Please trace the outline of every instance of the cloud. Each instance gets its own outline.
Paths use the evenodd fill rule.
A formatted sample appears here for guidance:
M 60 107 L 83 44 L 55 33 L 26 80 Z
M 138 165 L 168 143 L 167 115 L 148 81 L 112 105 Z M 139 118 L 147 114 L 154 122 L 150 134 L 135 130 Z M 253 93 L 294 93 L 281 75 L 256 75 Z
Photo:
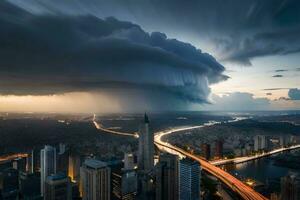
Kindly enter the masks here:
M 294 89 L 290 89 L 288 93 L 289 98 L 292 100 L 300 100 L 300 89 L 296 88 L 292 88 Z
M 131 21 L 139 24 L 147 30 L 159 30 L 176 35 L 181 36 L 186 39 L 199 39 L 199 44 L 208 43 L 208 46 L 213 46 L 212 52 L 217 52 L 218 59 L 233 62 L 238 62 L 245 65 L 250 65 L 253 58 L 271 55 L 284 55 L 294 53 L 300 51 L 300 39 L 298 36 L 300 33 L 300 2 L 297 0 L 283 0 L 266 1 L 256 0 L 248 1 L 232 0 L 221 4 L 219 0 L 202 1 L 194 0 L 187 1 L 177 0 L 151 1 L 149 0 L 140 1 L 134 0 L 127 1 L 121 0 L 114 0 L 110 1 L 104 0 L 75 0 L 71 1 L 67 0 L 46 0 L 42 1 L 36 0 L 9 0 L 13 3 L 35 14 L 59 14 L 64 13 L 70 15 L 88 14 L 102 18 L 110 16 L 114 16 L 119 19 Z
M 275 78 L 280 78 L 284 76 L 279 74 L 278 74 L 276 75 L 271 76 Z
M 291 88 L 266 88 L 262 90 L 266 91 L 270 91 L 283 90 L 287 90 Z
M 230 93 L 226 95 L 220 96 L 216 95 L 212 95 L 212 103 L 211 105 L 207 105 L 203 108 L 206 110 L 210 110 L 229 111 L 242 111 L 263 110 L 269 110 L 270 108 L 270 100 L 266 98 L 255 98 L 253 94 L 249 93 L 239 92 L 233 92 L 235 93 Z
M 0 5 L 0 22 L 1 26 L 0 41 L 1 62 L 0 67 L 0 95 L 48 95 L 72 92 L 89 92 L 99 91 L 108 93 L 118 96 L 127 92 L 135 96 L 144 96 L 148 97 L 158 104 L 169 100 L 200 103 L 206 102 L 210 91 L 209 85 L 215 83 L 228 79 L 223 73 L 225 69 L 214 57 L 187 43 L 174 39 L 170 39 L 163 33 L 157 32 L 149 33 L 144 31 L 139 25 L 111 18 L 101 19 L 92 15 L 66 15 L 60 12 L 54 12 L 58 8 L 53 8 L 53 13 L 49 11 L 51 2 L 39 3 L 35 1 L 15 1 L 19 6 L 2 1 Z M 49 12 L 42 11 L 45 6 Z M 29 3 L 31 7 L 26 7 Z M 23 10 L 25 6 L 27 10 Z
M 281 69 L 277 69 L 279 70 L 274 70 L 274 72 L 287 72 L 289 70 Z
M 272 94 L 273 93 L 268 93 L 270 92 L 266 93 L 266 95 L 271 96 Z

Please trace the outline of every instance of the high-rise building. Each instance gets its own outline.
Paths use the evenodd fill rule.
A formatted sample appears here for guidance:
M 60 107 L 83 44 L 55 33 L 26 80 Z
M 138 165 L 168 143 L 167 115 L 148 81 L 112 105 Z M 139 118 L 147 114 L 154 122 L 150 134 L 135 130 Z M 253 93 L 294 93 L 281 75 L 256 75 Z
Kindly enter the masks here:
M 80 170 L 81 188 L 83 200 L 110 200 L 111 184 L 111 171 L 109 167 L 108 168 L 107 163 L 99 161 L 100 160 L 91 159 L 87 159 L 84 163 Z
M 153 132 L 150 131 L 149 122 L 148 116 L 145 113 L 143 122 L 140 126 L 139 132 L 139 136 L 138 161 L 138 169 L 144 171 L 149 171 L 153 169 L 154 163 L 154 137 Z
M 221 140 L 217 140 L 215 143 L 215 157 L 218 158 L 222 158 L 223 156 L 223 141 Z
M 0 177 L 0 188 L 2 188 L 2 190 L 0 190 L 0 197 L 3 196 L 1 197 L 5 200 L 9 200 L 18 199 L 19 190 L 18 177 L 18 172 L 17 170 L 12 168 L 9 168 L 2 171 L 1 170 Z
M 77 182 L 77 184 L 80 180 L 80 171 L 81 161 L 80 156 L 74 153 L 72 153 L 69 155 L 68 168 L 68 175 L 71 179 L 72 182 Z
M 45 183 L 45 189 L 44 196 L 44 200 L 71 200 L 72 198 L 72 193 L 71 189 L 70 178 L 68 177 L 63 173 L 57 173 L 59 174 L 54 174 L 47 177 Z
M 138 186 L 139 194 L 142 196 L 138 198 L 145 199 L 150 199 L 153 194 L 153 181 L 150 175 L 150 173 L 153 169 L 154 165 L 154 137 L 153 132 L 150 131 L 149 122 L 148 116 L 145 113 L 143 123 L 140 125 L 139 134 L 138 160 Z
M 269 137 L 264 135 L 256 135 L 254 138 L 254 149 L 255 151 L 264 150 L 268 150 L 269 146 Z
M 26 167 L 27 161 L 26 163 L 27 158 L 18 158 L 12 161 L 13 168 L 21 172 L 26 172 Z
M 124 156 L 124 169 L 126 170 L 130 170 L 134 169 L 135 165 L 134 160 L 134 155 L 131 153 L 125 153 Z
M 281 178 L 281 199 L 284 200 L 299 200 L 300 198 L 300 176 L 297 174 L 292 174 L 292 173 L 286 176 Z
M 40 167 L 40 151 L 38 149 L 34 148 L 35 149 L 32 149 L 29 160 L 30 161 L 29 164 L 29 170 L 27 170 L 31 173 L 34 173 L 39 171 Z
M 117 200 L 132 200 L 136 199 L 137 191 L 137 174 L 135 170 L 124 170 L 119 169 L 121 170 L 113 170 L 111 175 L 112 183 L 112 199 Z
M 201 152 L 203 157 L 207 160 L 209 160 L 211 155 L 210 154 L 210 145 L 206 143 L 203 143 L 201 147 Z
M 161 154 L 159 157 L 159 161 L 156 168 L 156 200 L 177 200 L 178 198 L 178 173 L 179 175 L 178 168 L 178 156 L 170 154 Z
M 41 162 L 40 160 L 41 166 L 41 171 L 40 169 L 41 177 L 41 195 L 44 196 L 45 186 L 45 182 L 47 177 L 51 175 L 56 173 L 56 150 L 54 147 L 47 145 L 45 145 L 44 149 L 41 150 L 41 155 L 40 153 Z
M 40 177 L 39 173 L 20 173 L 19 178 L 20 192 L 22 195 L 23 199 L 33 199 L 31 200 L 37 199 L 35 200 L 40 199 L 41 194 L 40 193 L 41 186 L 40 181 Z
M 184 159 L 180 160 L 179 165 L 179 199 L 182 200 L 200 200 L 200 190 L 201 170 L 200 163 L 190 159 L 185 158 L 187 159 Z

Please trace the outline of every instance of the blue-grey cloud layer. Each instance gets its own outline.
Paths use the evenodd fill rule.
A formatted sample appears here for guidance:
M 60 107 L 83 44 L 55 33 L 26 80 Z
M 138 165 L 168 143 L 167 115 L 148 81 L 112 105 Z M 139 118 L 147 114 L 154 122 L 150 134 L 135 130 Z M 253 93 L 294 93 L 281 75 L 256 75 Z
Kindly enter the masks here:
M 126 1 L 122 0 L 75 0 L 71 1 L 67 0 L 9 0 L 12 2 L 38 14 L 43 13 L 51 14 L 56 13 L 79 14 L 86 13 L 101 17 L 114 16 L 120 19 L 124 19 L 135 22 L 151 30 L 164 30 L 170 32 L 177 32 L 182 35 L 195 36 L 209 40 L 215 47 L 220 59 L 242 63 L 247 65 L 251 65 L 251 59 L 259 56 L 276 55 L 283 55 L 298 52 L 300 51 L 300 1 L 296 0 L 230 0 L 226 1 L 214 0 L 205 1 L 193 0 L 186 1 L 178 0 L 130 0 Z
M 300 100 L 300 89 L 296 88 L 292 88 L 294 89 L 290 89 L 288 93 L 289 98 L 292 100 Z
M 223 75 L 224 67 L 220 64 L 210 55 L 202 52 L 191 45 L 174 39 L 168 39 L 166 35 L 160 32 L 148 33 L 142 30 L 140 26 L 129 22 L 120 21 L 114 18 L 101 19 L 91 15 L 65 15 L 65 13 L 45 14 L 45 12 L 39 13 L 33 11 L 39 6 L 31 6 L 32 10 L 24 10 L 19 7 L 2 0 L 0 4 L 0 51 L 1 55 L 0 68 L 0 94 L 8 94 L 25 95 L 29 94 L 40 95 L 79 91 L 112 90 L 116 91 L 130 89 L 139 91 L 143 93 L 161 95 L 200 103 L 205 101 L 210 91 L 209 85 L 226 79 L 227 77 Z M 40 7 L 46 7 L 44 3 L 40 2 Z M 21 4 L 26 4 L 23 0 Z M 47 5 L 48 9 L 52 8 Z

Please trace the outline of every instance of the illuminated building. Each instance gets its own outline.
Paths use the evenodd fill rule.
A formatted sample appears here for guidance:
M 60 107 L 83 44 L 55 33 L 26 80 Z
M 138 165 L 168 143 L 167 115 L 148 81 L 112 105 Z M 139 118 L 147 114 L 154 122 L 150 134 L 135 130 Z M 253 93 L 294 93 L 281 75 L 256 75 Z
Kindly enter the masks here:
M 39 156 L 40 151 L 36 149 L 32 149 L 30 157 L 30 161 L 29 172 L 34 173 L 39 171 L 40 167 L 40 154 Z
M 87 159 L 84 163 L 80 170 L 81 188 L 83 200 L 110 200 L 111 184 L 111 171 L 109 167 L 108 168 L 107 163 L 92 159 Z
M 179 161 L 179 199 L 182 200 L 200 200 L 200 190 L 201 170 L 200 163 L 196 161 L 189 159 L 186 158 Z
M 49 175 L 57 173 L 56 172 L 56 150 L 54 147 L 47 145 L 45 145 L 44 149 L 41 150 L 41 156 L 40 154 L 41 160 L 41 193 L 42 197 L 44 195 L 45 183 L 46 179 Z
M 81 160 L 79 155 L 75 154 L 71 154 L 69 155 L 68 168 L 68 175 L 71 179 L 72 182 L 79 182 L 80 178 L 80 170 Z
M 46 178 L 45 185 L 44 200 L 71 200 L 72 198 L 72 191 L 71 189 L 70 178 L 65 175 L 66 174 L 60 173 L 62 174 L 57 174 L 51 175 Z
M 281 199 L 286 200 L 299 200 L 300 198 L 300 176 L 297 174 L 292 174 L 292 173 L 286 176 L 281 178 Z
M 170 154 L 161 154 L 159 158 L 159 162 L 156 166 L 156 200 L 169 200 L 178 199 L 178 156 Z
M 207 160 L 209 160 L 211 155 L 210 154 L 210 145 L 206 143 L 203 143 L 201 146 L 201 152 L 203 157 Z
M 26 172 L 26 162 L 27 158 L 18 158 L 12 161 L 13 168 L 21 172 Z
M 131 153 L 125 153 L 124 156 L 124 169 L 126 170 L 130 170 L 134 169 L 135 164 L 134 163 L 134 155 Z

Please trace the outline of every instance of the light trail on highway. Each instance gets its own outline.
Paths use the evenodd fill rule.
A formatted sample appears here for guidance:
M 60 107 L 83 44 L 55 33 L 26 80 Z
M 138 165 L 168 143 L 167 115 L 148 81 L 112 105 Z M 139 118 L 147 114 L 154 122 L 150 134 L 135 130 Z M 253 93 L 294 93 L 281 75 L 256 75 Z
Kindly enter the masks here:
M 96 129 L 101 130 L 105 132 L 106 132 L 110 133 L 124 136 L 128 136 L 137 138 L 139 137 L 138 133 L 130 133 L 118 131 L 111 130 L 103 127 L 101 124 L 96 121 L 96 115 L 94 114 L 93 120 L 94 126 L 95 124 Z
M 230 174 L 221 169 L 217 167 L 205 160 L 196 156 L 196 155 L 190 153 L 168 143 L 162 141 L 162 137 L 169 134 L 176 132 L 190 130 L 204 127 L 205 126 L 210 126 L 221 122 L 210 122 L 203 125 L 188 127 L 183 127 L 175 129 L 171 129 L 166 131 L 162 131 L 155 133 L 154 140 L 154 144 L 161 150 L 165 151 L 169 153 L 178 155 L 181 157 L 188 157 L 199 162 L 201 165 L 202 169 L 206 171 L 216 177 L 225 184 L 229 187 L 235 192 L 239 194 L 243 199 L 248 200 L 267 200 L 267 198 L 257 192 L 253 189 L 242 182 Z M 115 134 L 128 136 L 132 136 L 136 137 L 135 134 L 109 130 L 99 125 L 96 121 L 96 117 L 94 114 L 93 122 L 96 128 L 100 130 Z M 241 119 L 236 119 L 227 122 L 233 122 Z
M 5 156 L 1 156 L 0 158 L 0 162 L 3 162 L 13 160 L 19 158 L 23 158 L 28 157 L 28 154 L 26 153 L 16 153 L 18 154 L 13 154 Z
M 190 153 L 168 143 L 162 141 L 162 137 L 169 134 L 180 131 L 193 129 L 190 127 L 188 128 L 183 128 L 175 129 L 167 131 L 158 132 L 155 136 L 154 140 L 156 145 L 161 149 L 161 148 L 165 151 L 171 153 L 175 151 L 176 152 L 182 156 L 188 157 L 199 162 L 201 165 L 202 169 L 208 172 L 219 179 L 220 180 L 234 191 L 240 195 L 243 199 L 248 200 L 266 200 L 267 198 L 257 192 L 253 189 L 242 182 L 230 174 L 221 169 L 217 167 L 205 160 L 196 156 L 196 155 Z M 197 127 L 199 128 L 204 127 L 205 125 L 201 126 Z M 212 124 L 208 124 L 206 125 L 210 125 Z M 169 149 L 170 151 L 167 150 Z

